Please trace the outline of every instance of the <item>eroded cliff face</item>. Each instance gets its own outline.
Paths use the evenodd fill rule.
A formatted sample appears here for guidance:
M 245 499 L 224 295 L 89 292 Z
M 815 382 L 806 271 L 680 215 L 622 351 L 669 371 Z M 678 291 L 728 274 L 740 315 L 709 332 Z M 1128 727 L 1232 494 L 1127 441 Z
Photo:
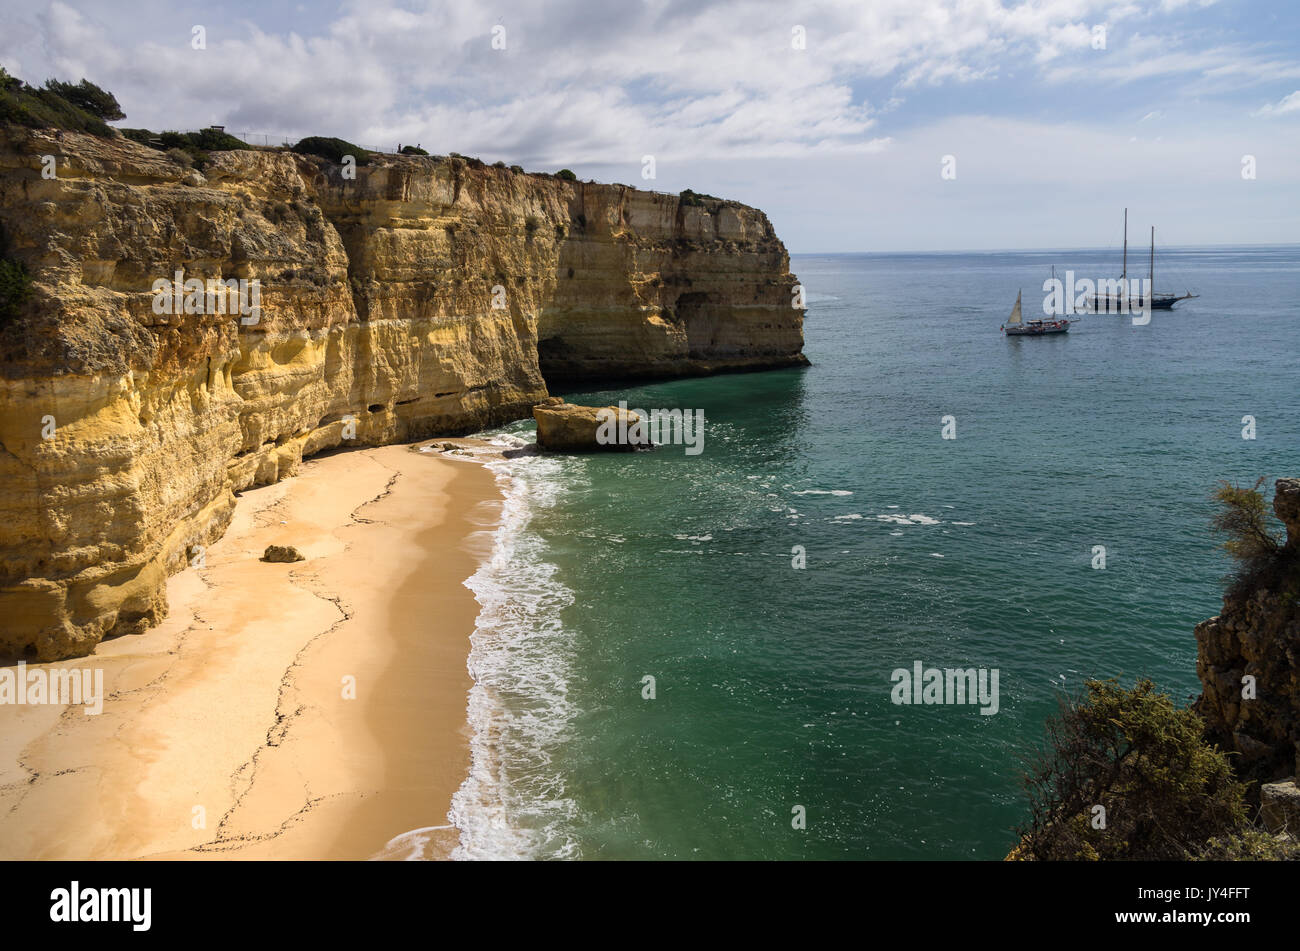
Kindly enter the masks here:
M 553 381 L 678 375 L 802 365 L 802 313 L 794 308 L 787 254 L 762 212 L 728 201 L 688 207 L 672 196 L 516 173 L 458 159 L 379 156 L 350 180 L 326 160 L 268 151 L 218 152 L 200 174 L 133 142 L 49 131 L 0 130 L 0 214 L 10 251 L 33 274 L 35 295 L 27 312 L 0 331 L 0 655 L 45 660 L 88 653 L 101 638 L 146 628 L 166 613 L 164 582 L 226 529 L 238 491 L 291 475 L 304 456 L 336 446 L 370 445 L 478 430 L 528 413 Z M 187 278 L 257 280 L 261 295 L 257 324 L 243 325 L 238 314 L 154 313 L 152 284 L 181 270 Z M 57 177 L 41 177 L 44 155 L 57 156 Z
M 1237 755 L 1235 765 L 1240 776 L 1262 782 L 1300 776 L 1300 628 L 1300 479 L 1277 480 L 1273 510 L 1287 528 L 1287 550 L 1272 576 L 1245 590 L 1228 592 L 1221 614 L 1198 625 L 1195 632 L 1198 646 L 1197 670 L 1204 691 L 1195 708 L 1205 719 L 1210 737 Z M 1246 676 L 1254 677 L 1254 697 L 1243 695 Z
M 639 191 L 623 186 L 578 185 L 572 191 L 567 210 L 571 233 L 559 247 L 555 293 L 541 311 L 538 329 L 541 370 L 552 384 L 693 374 L 802 364 L 802 312 L 793 307 L 794 279 L 788 273 L 788 257 L 765 215 L 736 203 L 681 204 L 676 196 Z

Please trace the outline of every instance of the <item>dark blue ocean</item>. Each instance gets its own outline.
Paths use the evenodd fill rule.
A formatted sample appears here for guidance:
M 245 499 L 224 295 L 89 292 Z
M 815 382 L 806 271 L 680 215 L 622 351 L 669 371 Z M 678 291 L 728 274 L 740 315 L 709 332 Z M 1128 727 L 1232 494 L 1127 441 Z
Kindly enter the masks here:
M 998 330 L 1022 288 L 1026 313 L 1039 309 L 1050 268 L 1096 278 L 1117 276 L 1117 254 L 1097 251 L 795 256 L 791 267 L 809 292 L 804 334 L 811 368 L 565 394 L 575 402 L 705 411 L 704 449 L 564 458 L 521 455 L 497 468 L 510 496 L 493 558 L 470 583 L 484 606 L 472 653 L 475 771 L 454 807 L 464 856 L 739 859 L 744 858 L 1001 859 L 1025 810 L 1017 777 L 1041 741 L 1045 719 L 1088 678 L 1151 678 L 1182 703 L 1199 692 L 1193 626 L 1218 611 L 1227 563 L 1208 527 L 1216 483 L 1300 474 L 1300 247 L 1167 249 L 1157 259 L 1157 290 L 1200 293 L 1139 327 L 1123 316 L 1084 316 L 1062 337 L 1006 339 Z M 891 672 L 922 665 L 999 671 L 998 712 L 984 716 L 977 705 L 894 705 Z M 501 443 L 531 442 L 531 426 L 522 423 L 493 433 Z M 807 827 L 792 827 L 799 806 Z

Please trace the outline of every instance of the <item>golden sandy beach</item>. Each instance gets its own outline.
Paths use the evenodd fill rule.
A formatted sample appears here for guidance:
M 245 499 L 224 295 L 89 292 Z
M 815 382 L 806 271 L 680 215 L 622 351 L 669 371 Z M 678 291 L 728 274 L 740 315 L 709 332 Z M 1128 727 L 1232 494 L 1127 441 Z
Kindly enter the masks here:
M 230 531 L 205 552 L 205 567 L 189 568 L 168 580 L 169 618 L 143 634 L 102 642 L 93 655 L 41 668 L 102 668 L 106 698 L 101 715 L 87 715 L 81 706 L 0 705 L 0 859 L 297 858 L 363 859 L 377 856 L 389 840 L 409 830 L 446 825 L 449 801 L 469 769 L 466 661 L 478 606 L 464 582 L 474 571 L 499 512 L 499 495 L 491 472 L 478 464 L 403 445 L 339 453 L 307 461 L 296 477 L 242 494 Z M 268 544 L 296 545 L 307 560 L 286 565 L 258 560 Z M 445 858 L 457 839 L 446 828 L 430 837 L 422 857 Z M 355 678 L 355 699 L 346 698 L 345 678 Z

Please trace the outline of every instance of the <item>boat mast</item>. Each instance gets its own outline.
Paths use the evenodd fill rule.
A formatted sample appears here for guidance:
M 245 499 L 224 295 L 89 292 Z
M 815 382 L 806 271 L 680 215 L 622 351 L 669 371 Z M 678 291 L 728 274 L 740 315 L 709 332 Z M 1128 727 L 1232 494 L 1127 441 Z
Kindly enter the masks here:
M 1125 281 L 1127 274 L 1127 207 L 1124 210 L 1124 238 L 1123 267 L 1121 279 Z
M 1151 244 L 1149 270 L 1149 284 L 1151 289 L 1149 293 L 1154 294 L 1153 268 L 1154 262 L 1154 226 L 1151 227 Z

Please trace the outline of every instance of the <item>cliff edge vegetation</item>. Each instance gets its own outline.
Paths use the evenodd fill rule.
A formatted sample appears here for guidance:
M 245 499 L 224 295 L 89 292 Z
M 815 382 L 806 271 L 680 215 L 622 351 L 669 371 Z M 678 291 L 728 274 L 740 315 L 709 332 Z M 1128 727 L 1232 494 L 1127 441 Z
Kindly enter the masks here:
M 1198 675 L 1205 689 L 1191 708 L 1180 708 L 1147 679 L 1126 690 L 1116 681 L 1090 681 L 1078 702 L 1063 701 L 1058 716 L 1048 723 L 1046 747 L 1029 763 L 1023 781 L 1031 809 L 1011 858 L 1037 860 L 1299 859 L 1300 855 L 1300 791 L 1296 787 L 1300 701 L 1300 479 L 1277 480 L 1272 508 L 1286 535 L 1274 529 L 1260 479 L 1251 488 L 1224 483 L 1213 494 L 1218 507 L 1212 525 L 1237 566 L 1227 583 L 1223 613 L 1197 626 Z

